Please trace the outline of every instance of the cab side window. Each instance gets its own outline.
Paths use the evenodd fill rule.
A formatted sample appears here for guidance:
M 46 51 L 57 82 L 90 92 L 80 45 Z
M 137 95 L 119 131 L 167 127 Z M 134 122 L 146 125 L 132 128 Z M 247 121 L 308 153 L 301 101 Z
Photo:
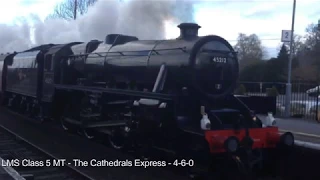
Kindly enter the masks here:
M 47 55 L 45 58 L 44 67 L 45 71 L 51 71 L 52 69 L 52 55 Z

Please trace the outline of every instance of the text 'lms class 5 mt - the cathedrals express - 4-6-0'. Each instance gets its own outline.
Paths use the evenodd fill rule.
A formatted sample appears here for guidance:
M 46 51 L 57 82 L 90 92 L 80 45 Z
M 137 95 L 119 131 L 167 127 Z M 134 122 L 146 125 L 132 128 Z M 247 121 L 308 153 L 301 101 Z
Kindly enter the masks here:
M 213 159 L 210 163 L 220 162 L 218 158 L 225 157 L 224 161 L 231 157 L 234 162 L 238 160 L 248 165 L 263 164 L 270 159 L 269 153 L 292 148 L 294 141 L 293 135 L 288 132 L 281 135 L 276 126 L 263 126 L 261 120 L 237 97 L 233 95 L 239 75 L 239 68 L 237 54 L 232 47 L 224 38 L 214 35 L 199 37 L 198 33 L 199 25 L 191 23 L 183 23 L 178 26 L 180 30 L 180 35 L 177 39 L 165 40 L 140 40 L 136 37 L 118 34 L 108 34 L 104 41 L 93 40 L 89 42 L 72 42 L 65 44 L 45 44 L 25 51 L 0 55 L 0 82 L 2 104 L 41 121 L 49 119 L 58 121 L 65 130 L 75 128 L 82 132 L 87 138 L 93 138 L 97 133 L 106 135 L 112 146 L 117 149 L 132 148 L 139 148 L 138 144 L 148 144 L 149 149 L 155 148 L 173 152 L 178 156 L 183 156 L 195 159 Z

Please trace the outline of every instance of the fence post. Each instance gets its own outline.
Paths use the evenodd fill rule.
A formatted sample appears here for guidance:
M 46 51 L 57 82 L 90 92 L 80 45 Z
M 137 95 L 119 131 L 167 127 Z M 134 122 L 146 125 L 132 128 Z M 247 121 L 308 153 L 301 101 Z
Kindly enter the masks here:
M 320 90 L 319 86 L 316 86 L 317 90 L 316 99 L 317 97 L 316 102 L 316 121 L 319 121 L 318 116 L 318 105 L 319 97 L 318 99 L 319 93 L 319 88 Z

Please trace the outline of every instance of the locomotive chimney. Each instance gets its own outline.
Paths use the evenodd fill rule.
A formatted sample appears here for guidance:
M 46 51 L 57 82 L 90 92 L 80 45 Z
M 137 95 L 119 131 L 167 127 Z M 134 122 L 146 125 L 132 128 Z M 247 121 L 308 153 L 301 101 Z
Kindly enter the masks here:
M 202 27 L 195 23 L 182 23 L 176 27 L 180 28 L 180 36 L 176 39 L 184 39 L 188 40 L 198 37 L 198 29 Z

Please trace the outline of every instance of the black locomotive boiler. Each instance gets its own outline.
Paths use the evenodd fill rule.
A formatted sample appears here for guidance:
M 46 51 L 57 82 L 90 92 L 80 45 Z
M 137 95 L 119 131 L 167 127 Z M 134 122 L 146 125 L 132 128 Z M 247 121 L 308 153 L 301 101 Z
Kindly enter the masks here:
M 276 150 L 278 146 L 285 147 L 293 147 L 294 140 L 293 135 L 288 132 L 281 135 L 276 127 L 263 127 L 261 122 L 243 102 L 233 95 L 239 73 L 237 54 L 229 43 L 220 36 L 213 35 L 198 37 L 199 25 L 191 23 L 183 23 L 178 26 L 180 30 L 180 35 L 177 39 L 165 40 L 140 40 L 136 37 L 117 34 L 109 34 L 104 41 L 93 40 L 87 43 L 75 42 L 64 44 L 49 44 L 36 47 L 26 51 L 2 56 L 2 70 L 0 74 L 2 78 L 1 90 L 4 104 L 17 110 L 22 113 L 37 117 L 40 121 L 51 119 L 59 121 L 64 130 L 70 130 L 75 128 L 82 132 L 85 137 L 92 138 L 98 133 L 106 134 L 111 145 L 116 149 L 133 148 L 141 150 L 141 145 L 147 150 L 158 149 L 196 159 L 207 159 L 212 156 L 232 155 L 232 160 L 243 160 L 249 164 L 260 158 L 255 164 L 262 162 L 266 159 L 254 151 Z

